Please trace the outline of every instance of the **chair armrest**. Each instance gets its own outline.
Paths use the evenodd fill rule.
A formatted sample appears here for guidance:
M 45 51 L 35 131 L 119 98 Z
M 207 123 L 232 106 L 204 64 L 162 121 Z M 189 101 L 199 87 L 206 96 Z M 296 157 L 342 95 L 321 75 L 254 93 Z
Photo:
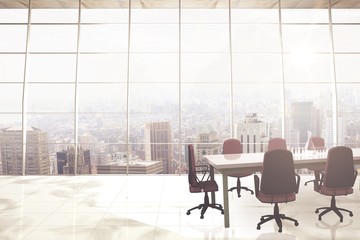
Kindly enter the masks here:
M 325 177 L 325 173 L 323 171 L 319 171 L 318 173 L 318 177 L 317 175 L 314 181 L 314 190 L 317 191 L 318 191 L 323 184 L 324 179 Z
M 296 193 L 295 191 L 296 195 L 299 191 L 300 181 L 300 175 L 295 173 L 296 181 Z
M 260 184 L 260 180 L 258 175 L 254 174 L 254 184 L 255 192 L 255 196 L 258 196 L 259 194 L 260 188 L 259 190 Z
M 207 165 L 196 165 L 195 168 L 203 168 L 200 170 L 196 170 L 196 173 L 203 173 L 202 177 L 201 178 L 200 180 L 196 175 L 196 177 L 198 181 L 199 182 L 203 182 L 207 173 L 209 173 L 206 179 L 207 180 L 209 180 L 210 176 L 209 166 Z
M 353 184 L 355 184 L 356 178 L 358 174 L 357 170 L 354 170 L 354 175 Z

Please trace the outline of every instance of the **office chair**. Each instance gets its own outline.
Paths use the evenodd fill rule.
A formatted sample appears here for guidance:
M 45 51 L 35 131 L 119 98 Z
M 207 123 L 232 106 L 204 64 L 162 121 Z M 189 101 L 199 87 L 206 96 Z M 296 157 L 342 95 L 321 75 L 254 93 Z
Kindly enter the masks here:
M 231 138 L 224 141 L 223 146 L 223 154 L 235 154 L 242 153 L 243 151 L 243 147 L 240 141 L 241 140 Z M 242 186 L 241 187 L 241 183 L 240 178 L 243 177 L 249 176 L 253 174 L 253 172 L 245 172 L 243 173 L 239 173 L 229 174 L 228 176 L 237 178 L 237 184 L 236 186 L 229 189 L 227 190 L 230 191 L 237 190 L 238 197 L 241 197 L 241 193 L 240 195 L 241 189 L 252 192 L 250 193 L 253 194 L 255 193 L 250 189 L 248 187 Z
M 260 221 L 257 225 L 257 229 L 259 230 L 262 224 L 274 219 L 279 227 L 278 232 L 282 232 L 282 220 L 289 220 L 294 222 L 295 226 L 299 224 L 297 220 L 279 213 L 279 203 L 285 203 L 295 201 L 296 197 L 296 193 L 298 193 L 300 180 L 300 176 L 295 173 L 294 167 L 293 156 L 290 151 L 282 149 L 275 149 L 264 153 L 261 181 L 258 175 L 254 175 L 255 191 L 255 195 L 261 202 L 274 204 L 273 214 L 269 215 L 265 215 L 260 218 Z
M 324 150 L 325 148 L 325 142 L 323 138 L 319 137 L 311 137 L 309 140 L 307 150 Z M 309 182 L 314 182 L 319 180 L 320 176 L 320 172 L 324 171 L 325 169 L 325 164 L 318 164 L 311 167 L 308 167 L 309 170 L 314 171 L 315 179 L 307 181 L 306 181 L 304 185 L 306 186 Z
M 269 140 L 268 147 L 268 151 L 270 151 L 276 149 L 282 149 L 287 150 L 287 147 L 286 140 L 282 138 L 272 138 Z
M 188 152 L 189 168 L 188 175 L 189 189 L 191 193 L 205 192 L 204 203 L 200 204 L 199 205 L 188 210 L 186 214 L 190 215 L 191 211 L 195 209 L 201 209 L 201 213 L 200 218 L 203 219 L 206 211 L 209 207 L 214 208 L 220 210 L 223 215 L 224 211 L 222 205 L 214 203 L 210 203 L 209 200 L 208 192 L 213 192 L 218 191 L 218 186 L 215 180 L 212 181 L 208 165 L 195 165 L 195 158 L 193 145 L 189 144 L 188 147 Z M 198 173 L 202 173 L 202 177 L 198 179 Z
M 319 213 L 319 210 L 323 210 L 318 217 L 319 221 L 323 215 L 333 210 L 340 218 L 340 222 L 343 222 L 343 216 L 340 211 L 348 212 L 350 216 L 354 216 L 352 212 L 346 209 L 336 207 L 336 203 L 335 196 L 343 195 L 347 195 L 353 193 L 353 186 L 355 182 L 358 172 L 354 169 L 354 165 L 353 154 L 352 149 L 344 146 L 338 146 L 330 149 L 328 153 L 325 171 L 320 173 L 321 177 L 319 181 L 316 182 L 315 187 L 315 191 L 316 191 L 323 195 L 331 196 L 331 203 L 330 207 L 321 207 L 316 209 L 315 213 Z

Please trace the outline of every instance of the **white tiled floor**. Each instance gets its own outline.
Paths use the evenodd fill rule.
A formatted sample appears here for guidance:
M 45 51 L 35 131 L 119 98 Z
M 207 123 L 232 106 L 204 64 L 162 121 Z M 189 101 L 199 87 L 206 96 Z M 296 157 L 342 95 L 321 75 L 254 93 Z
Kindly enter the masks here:
M 237 198 L 236 192 L 230 192 L 230 228 L 224 228 L 223 217 L 218 210 L 210 209 L 206 212 L 204 219 L 200 219 L 200 214 L 198 210 L 194 210 L 190 216 L 186 215 L 187 210 L 203 201 L 203 193 L 193 194 L 188 192 L 187 176 L 168 176 L 164 175 L 146 176 L 123 176 L 113 175 L 108 176 L 0 176 L 0 240 L 7 240 L 111 240 L 116 239 L 127 240 L 138 239 L 142 240 L 213 239 L 286 239 L 294 240 L 307 239 L 360 239 L 360 209 L 359 182 L 354 186 L 354 193 L 345 197 L 337 197 L 338 206 L 353 210 L 354 217 L 344 214 L 344 222 L 340 223 L 339 218 L 333 213 L 326 214 L 321 221 L 317 221 L 317 216 L 314 212 L 315 208 L 330 205 L 330 197 L 323 196 L 313 191 L 312 186 L 303 186 L 304 181 L 309 180 L 313 176 L 302 176 L 300 191 L 295 202 L 280 205 L 280 212 L 295 218 L 299 221 L 299 226 L 295 227 L 292 223 L 284 221 L 283 233 L 278 233 L 274 220 L 264 224 L 260 230 L 255 229 L 261 215 L 273 213 L 273 205 L 260 203 L 254 196 L 243 190 L 241 198 Z M 216 193 L 217 202 L 222 204 L 221 176 L 217 175 L 216 179 L 221 190 Z M 253 177 L 242 178 L 242 184 L 253 189 Z M 229 186 L 234 186 L 236 178 L 229 178 Z

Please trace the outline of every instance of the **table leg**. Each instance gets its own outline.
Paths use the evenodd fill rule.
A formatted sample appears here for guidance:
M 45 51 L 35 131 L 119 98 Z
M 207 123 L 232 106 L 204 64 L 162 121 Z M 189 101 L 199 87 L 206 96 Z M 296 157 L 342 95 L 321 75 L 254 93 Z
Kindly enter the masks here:
M 225 228 L 229 228 L 230 224 L 229 217 L 229 207 L 228 190 L 228 176 L 224 174 L 223 175 L 223 199 L 224 217 L 224 222 Z
M 210 176 L 211 176 L 210 178 L 211 180 L 215 180 L 214 173 L 214 167 L 210 165 Z M 215 194 L 215 192 L 211 192 L 211 203 L 214 204 L 216 203 Z

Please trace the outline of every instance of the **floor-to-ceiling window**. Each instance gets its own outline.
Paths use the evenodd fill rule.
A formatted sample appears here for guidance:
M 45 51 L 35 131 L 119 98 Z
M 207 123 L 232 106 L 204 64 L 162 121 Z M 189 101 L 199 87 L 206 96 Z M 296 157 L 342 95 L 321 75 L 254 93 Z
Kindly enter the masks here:
M 358 91 L 360 87 L 360 15 L 359 6 L 350 1 L 319 1 L 316 5 L 306 1 L 297 4 L 292 0 L 254 1 L 230 1 L 226 0 L 182 1 L 131 0 L 111 1 L 80 0 L 65 1 L 57 0 L 25 1 L 8 0 L 0 4 L 0 120 L 1 174 L 107 174 L 111 173 L 176 174 L 186 173 L 184 146 L 190 143 L 195 144 L 197 161 L 201 163 L 203 154 L 220 154 L 223 140 L 230 137 L 239 138 L 244 144 L 244 152 L 265 151 L 269 137 L 284 137 L 290 147 L 303 147 L 310 135 L 324 136 L 327 146 L 342 145 L 359 147 L 360 123 L 357 119 L 360 114 Z

